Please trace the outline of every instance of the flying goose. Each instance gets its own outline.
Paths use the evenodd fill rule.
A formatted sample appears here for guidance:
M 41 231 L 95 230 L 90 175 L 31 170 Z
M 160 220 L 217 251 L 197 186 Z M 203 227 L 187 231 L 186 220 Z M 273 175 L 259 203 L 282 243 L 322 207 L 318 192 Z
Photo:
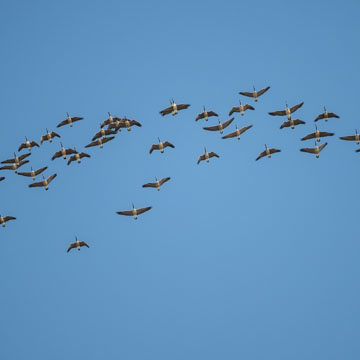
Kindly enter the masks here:
M 70 244 L 68 249 L 67 250 L 68 253 L 71 249 L 77 248 L 79 252 L 81 250 L 79 249 L 83 246 L 87 246 L 85 247 L 89 248 L 89 245 L 84 241 L 79 242 L 76 235 L 75 238 L 75 242 Z
M 60 134 L 59 136 L 56 132 L 52 131 L 50 134 L 47 128 L 46 130 L 46 134 L 42 136 L 40 141 L 41 145 L 44 141 L 49 141 L 51 143 L 53 138 L 55 137 L 59 137 L 60 139 Z
M 44 167 L 39 169 L 35 171 L 34 172 L 31 166 L 31 171 L 29 172 L 19 172 L 18 175 L 29 177 L 30 177 L 34 180 L 35 180 L 36 176 L 40 174 L 48 168 L 49 167 Z
M 231 124 L 234 119 L 234 117 L 230 119 L 223 123 L 220 122 L 220 120 L 218 120 L 219 124 L 215 126 L 205 127 L 203 127 L 204 130 L 213 131 L 220 131 L 220 134 L 223 134 L 223 129 L 224 129 Z
M 110 137 L 109 137 L 102 139 L 100 138 L 95 141 L 92 142 L 85 146 L 85 148 L 87 148 L 95 146 L 100 146 L 98 147 L 103 148 L 103 144 L 104 144 L 109 141 L 114 139 L 116 137 L 112 136 Z
M 84 152 L 78 153 L 76 151 L 75 155 L 72 155 L 69 159 L 67 163 L 67 165 L 70 165 L 71 162 L 76 161 L 79 163 L 80 163 L 82 158 L 86 157 L 90 158 L 91 156 L 88 154 Z
M 64 120 L 60 122 L 57 126 L 57 128 L 61 127 L 68 124 L 69 124 L 71 128 L 73 123 L 73 122 L 80 121 L 78 120 L 83 120 L 83 117 L 70 117 L 68 113 L 66 113 L 67 115 L 67 119 Z
M 290 108 L 289 109 L 288 104 L 286 101 L 286 109 L 284 110 L 277 111 L 273 112 L 269 112 L 269 115 L 274 116 L 284 116 L 286 115 L 289 121 L 291 118 L 291 116 L 290 115 L 300 108 L 305 103 L 303 102 L 302 102 Z
M 141 186 L 144 188 L 149 188 L 147 187 L 156 188 L 159 192 L 160 190 L 160 188 L 163 184 L 171 179 L 170 177 L 163 178 L 159 181 L 156 176 L 155 178 L 156 182 L 152 183 L 148 183 Z
M 0 225 L 1 223 L 2 227 L 5 227 L 6 226 L 6 222 L 12 220 L 16 220 L 16 218 L 12 216 L 10 216 L 2 217 L 0 214 Z
M 125 117 L 121 119 L 120 122 L 119 128 L 125 128 L 129 131 L 130 131 L 132 126 L 142 127 L 141 123 L 135 120 L 130 120 Z
M 106 129 L 100 128 L 102 129 L 93 136 L 92 141 L 96 141 L 94 140 L 101 138 L 102 136 L 103 140 L 107 135 L 114 135 L 118 132 L 116 131 L 114 131 L 109 129 L 105 130 Z
M 326 107 L 324 107 L 324 111 L 323 113 L 318 115 L 314 121 L 316 122 L 322 119 L 325 119 L 323 120 L 328 121 L 329 118 L 340 118 L 339 116 L 334 113 L 330 112 L 330 113 L 327 112 Z
M 151 154 L 154 150 L 160 150 L 161 154 L 162 153 L 164 152 L 164 148 L 168 147 L 175 148 L 175 146 L 171 143 L 167 141 L 163 142 L 162 143 L 159 137 L 158 139 L 159 143 L 157 144 L 153 144 L 150 149 L 149 153 Z
M 253 92 L 239 92 L 241 95 L 249 97 L 253 97 L 255 102 L 259 101 L 258 100 L 258 97 L 262 95 L 271 88 L 270 87 L 270 86 L 267 87 L 260 90 L 261 91 L 256 91 L 254 85 L 253 88 Z
M 294 127 L 300 124 L 305 124 L 305 122 L 299 119 L 294 120 L 290 117 L 291 118 L 287 121 L 283 122 L 281 126 L 280 125 L 280 129 L 282 129 L 286 127 L 291 127 L 291 129 L 294 129 Z
M 16 163 L 18 166 L 20 162 L 32 154 L 30 153 L 28 153 L 20 156 L 18 157 L 14 152 L 14 158 L 2 161 L 1 163 L 4 164 L 9 164 Z
M 76 150 L 72 149 L 65 149 L 63 146 L 62 142 L 60 142 L 61 147 L 60 151 L 56 152 L 55 153 L 52 158 L 52 160 L 56 159 L 57 158 L 63 157 L 65 160 L 67 155 L 75 154 L 76 152 Z
M 243 116 L 245 111 L 249 109 L 250 110 L 254 110 L 256 109 L 252 106 L 248 104 L 242 105 L 240 100 L 239 103 L 240 105 L 236 107 L 232 107 L 228 115 L 230 116 L 235 112 L 241 112 L 239 113 Z
M 218 117 L 218 114 L 213 111 L 207 111 L 205 107 L 206 106 L 203 106 L 203 110 L 204 110 L 202 113 L 198 114 L 195 120 L 196 121 L 200 120 L 201 119 L 205 119 L 207 122 L 209 117 L 214 116 Z
M 301 139 L 302 141 L 310 139 L 312 139 L 316 138 L 316 141 L 319 142 L 321 137 L 333 136 L 334 134 L 335 133 L 324 132 L 320 132 L 317 127 L 315 124 L 315 127 L 316 129 L 314 133 L 309 134 Z
M 0 170 L 14 170 L 15 173 L 17 173 L 17 169 L 24 165 L 25 164 L 30 162 L 27 160 L 23 161 L 21 161 L 17 164 L 15 163 L 10 164 L 12 165 L 7 165 L 0 168 Z
M 5 178 L 5 177 L 0 177 L 0 182 L 6 179 Z
M 153 207 L 148 207 L 137 209 L 134 207 L 134 203 L 132 203 L 132 210 L 120 211 L 116 212 L 117 214 L 122 215 L 129 216 L 133 216 L 136 221 L 138 215 L 142 214 L 150 210 Z
M 39 147 L 39 145 L 34 141 L 28 141 L 27 137 L 25 137 L 26 141 L 19 146 L 18 151 L 19 152 L 23 149 L 27 148 L 30 152 L 31 151 L 32 147 Z
M 355 133 L 355 135 L 349 136 L 340 137 L 341 140 L 356 141 L 356 144 L 359 144 L 360 140 L 360 136 L 356 128 Z
M 56 173 L 45 179 L 43 175 L 43 180 L 39 182 L 38 182 L 28 185 L 30 188 L 33 187 L 44 187 L 46 191 L 47 189 L 48 191 L 48 186 L 53 179 L 58 175 Z
M 252 127 L 254 125 L 251 125 L 244 127 L 240 129 L 237 128 L 237 125 L 235 125 L 236 127 L 236 131 L 228 134 L 222 137 L 222 139 L 226 139 L 236 137 L 240 140 L 240 135 L 242 134 Z
M 319 147 L 315 141 L 315 147 L 313 148 L 301 148 L 300 150 L 301 152 L 305 152 L 313 154 L 315 154 L 317 159 L 318 157 L 319 159 L 319 153 L 327 146 L 327 142 L 326 142 L 320 146 Z
M 214 152 L 212 152 L 208 153 L 206 149 L 206 147 L 204 147 L 205 152 L 204 154 L 199 156 L 197 163 L 199 165 L 200 162 L 204 160 L 207 162 L 209 162 L 209 159 L 213 157 L 215 157 L 219 158 L 219 155 Z
M 160 111 L 160 113 L 163 117 L 164 116 L 171 113 L 174 117 L 180 110 L 186 109 L 191 105 L 189 104 L 176 104 L 173 99 L 170 100 L 171 106 Z
M 107 125 L 110 125 L 117 121 L 118 121 L 122 120 L 118 117 L 115 117 L 111 116 L 110 112 L 108 112 L 108 117 L 109 115 L 108 119 L 104 120 L 102 124 L 101 123 L 101 128 L 102 128 Z
M 269 149 L 265 143 L 265 151 L 261 152 L 256 159 L 256 161 L 257 161 L 263 157 L 268 156 L 266 157 L 271 158 L 271 154 L 279 152 L 281 152 L 281 150 L 274 148 Z

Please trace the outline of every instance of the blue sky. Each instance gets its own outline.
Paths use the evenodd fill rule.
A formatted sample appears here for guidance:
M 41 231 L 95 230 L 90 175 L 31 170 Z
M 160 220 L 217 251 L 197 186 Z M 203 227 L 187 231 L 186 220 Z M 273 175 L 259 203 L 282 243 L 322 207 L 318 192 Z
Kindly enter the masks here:
M 360 155 L 355 144 L 341 141 L 337 137 L 353 134 L 358 124 L 359 3 L 327 1 L 293 3 L 282 1 L 235 2 L 113 1 L 5 1 L 0 4 L 0 28 L 2 35 L 1 97 L 1 160 L 12 157 L 25 136 L 38 142 L 46 129 L 58 131 L 64 146 L 82 150 L 110 113 L 135 119 L 144 126 L 120 133 L 102 149 L 87 149 L 92 158 L 67 166 L 63 159 L 49 160 L 60 147 L 59 138 L 34 150 L 30 158 L 32 167 L 50 166 L 45 175 L 58 174 L 48 190 L 27 188 L 31 180 L 2 170 L 0 214 L 18 217 L 0 230 L 0 359 L 7 359 L 221 359 L 358 359 L 360 355 L 359 336 L 359 254 L 357 197 Z M 243 97 L 241 102 L 253 104 L 257 110 L 237 116 L 226 132 L 252 123 L 253 127 L 240 139 L 222 140 L 219 134 L 202 130 L 203 126 L 216 123 L 216 119 L 194 122 L 203 105 L 219 114 L 224 122 L 231 107 L 238 104 L 240 91 L 250 91 L 253 87 L 272 87 L 257 103 Z M 336 133 L 318 159 L 298 150 L 304 146 L 313 146 L 313 142 L 301 143 L 300 138 L 314 130 L 314 119 L 325 107 L 341 116 L 318 124 L 320 130 Z M 283 109 L 286 101 L 291 105 L 305 101 L 294 117 L 306 121 L 306 125 L 280 130 L 283 118 L 267 116 L 267 112 Z M 169 105 L 169 98 L 192 106 L 175 116 L 160 117 L 159 111 Z M 133 201 L 137 207 L 154 206 L 137 220 L 116 215 L 116 211 L 130 209 Z M 148 150 L 158 137 L 172 142 L 177 148 L 149 155 Z M 160 191 L 140 187 L 156 177 L 172 177 Z M 86 118 L 70 127 L 55 128 L 68 113 Z M 221 155 L 208 163 L 195 164 L 204 147 Z M 65 253 L 75 235 L 91 247 Z M 283 152 L 254 162 L 266 144 Z

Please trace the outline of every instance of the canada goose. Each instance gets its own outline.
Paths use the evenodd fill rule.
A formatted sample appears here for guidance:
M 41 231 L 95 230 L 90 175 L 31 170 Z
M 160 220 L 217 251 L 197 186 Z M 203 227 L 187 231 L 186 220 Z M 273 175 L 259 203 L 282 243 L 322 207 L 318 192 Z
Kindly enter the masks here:
M 314 121 L 316 122 L 322 119 L 325 119 L 323 120 L 328 121 L 329 118 L 340 118 L 339 116 L 334 113 L 330 112 L 330 113 L 327 112 L 326 107 L 324 107 L 324 111 L 323 113 L 318 115 Z
M 56 173 L 45 179 L 43 175 L 43 180 L 39 182 L 38 182 L 28 185 L 30 188 L 33 187 L 44 187 L 46 191 L 47 189 L 48 191 L 48 186 L 53 179 L 58 175 Z
M 207 122 L 209 117 L 214 116 L 218 117 L 218 114 L 213 111 L 207 111 L 205 107 L 206 106 L 203 106 L 203 110 L 204 110 L 202 113 L 198 114 L 195 120 L 196 121 L 200 120 L 201 119 L 205 119 Z
M 236 137 L 240 140 L 240 135 L 242 134 L 252 127 L 254 125 L 251 125 L 244 127 L 240 129 L 237 128 L 237 124 L 236 127 L 236 131 L 228 134 L 222 137 L 222 139 L 226 139 Z
M 63 157 L 65 160 L 67 155 L 75 154 L 76 152 L 76 150 L 72 149 L 65 149 L 63 146 L 62 142 L 60 142 L 61 148 L 61 150 L 57 152 L 53 155 L 52 160 L 56 159 L 57 158 Z
M 230 119 L 223 123 L 220 122 L 220 120 L 218 120 L 219 124 L 215 126 L 205 127 L 203 127 L 204 130 L 213 131 L 220 131 L 220 134 L 223 134 L 223 130 L 228 126 L 231 124 L 234 119 L 234 117 Z
M 175 148 L 175 146 L 169 142 L 168 141 L 162 142 L 161 141 L 159 137 L 158 139 L 159 143 L 157 144 L 153 144 L 150 149 L 149 153 L 151 154 L 154 150 L 160 150 L 161 154 L 162 153 L 164 152 L 164 148 L 168 147 Z
M 317 127 L 315 124 L 315 127 L 316 129 L 314 133 L 309 134 L 301 139 L 302 141 L 310 139 L 312 139 L 316 138 L 316 141 L 319 142 L 321 137 L 333 136 L 334 134 L 335 133 L 324 132 L 320 132 Z
M 109 115 L 108 119 L 104 120 L 102 124 L 101 123 L 101 128 L 102 128 L 107 125 L 113 124 L 114 122 L 122 120 L 118 117 L 115 117 L 111 116 L 110 112 L 108 112 L 108 117 Z
M 7 165 L 0 168 L 0 170 L 14 170 L 15 173 L 17 173 L 17 169 L 24 165 L 25 164 L 30 162 L 27 160 L 23 161 L 21 161 L 17 164 L 15 163 L 10 164 L 12 165 Z
M 41 145 L 44 141 L 49 141 L 51 143 L 53 138 L 55 137 L 59 137 L 60 139 L 60 134 L 59 136 L 56 132 L 52 131 L 50 134 L 47 128 L 46 130 L 46 134 L 42 136 L 40 141 Z
M 360 136 L 356 128 L 355 133 L 355 135 L 349 136 L 340 137 L 341 140 L 354 141 L 356 141 L 356 144 L 359 144 L 360 140 Z
M 0 214 L 0 225 L 1 223 L 2 227 L 5 227 L 6 226 L 6 222 L 12 220 L 16 220 L 16 218 L 12 216 L 10 216 L 2 217 Z
M 70 117 L 68 113 L 66 113 L 67 115 L 67 119 L 64 120 L 60 122 L 57 126 L 57 128 L 61 127 L 68 124 L 69 124 L 71 128 L 73 123 L 73 122 L 80 121 L 78 120 L 83 120 L 83 117 Z
M 132 126 L 142 127 L 141 123 L 135 120 L 130 120 L 125 117 L 121 119 L 120 122 L 119 128 L 125 128 L 129 131 L 130 131 Z
M 270 89 L 270 86 L 267 87 L 260 90 L 261 91 L 256 91 L 254 85 L 253 87 L 253 92 L 239 92 L 241 95 L 249 97 L 253 97 L 255 102 L 259 101 L 258 100 L 259 95 L 260 96 Z
M 75 242 L 70 244 L 68 249 L 67 250 L 68 253 L 71 249 L 76 248 L 77 248 L 79 252 L 81 250 L 79 249 L 83 246 L 87 246 L 85 247 L 89 248 L 89 245 L 84 241 L 79 242 L 76 235 L 75 237 Z
M 85 148 L 93 147 L 94 146 L 100 146 L 98 147 L 103 148 L 103 144 L 104 144 L 109 141 L 114 139 L 116 137 L 112 136 L 110 137 L 109 137 L 102 139 L 101 138 L 96 140 L 97 141 L 94 141 L 85 146 Z
M 29 172 L 19 172 L 18 175 L 29 177 L 32 177 L 33 180 L 35 180 L 36 176 L 40 174 L 48 168 L 49 167 L 44 167 L 39 169 L 35 171 L 34 172 L 31 166 L 31 171 Z
M 281 150 L 274 148 L 269 149 L 265 143 L 265 151 L 261 152 L 256 159 L 256 161 L 257 161 L 263 157 L 268 156 L 266 157 L 271 158 L 271 154 L 279 152 L 281 152 Z
M 240 100 L 239 103 L 240 105 L 236 107 L 232 107 L 228 115 L 230 116 L 235 112 L 241 112 L 239 113 L 243 116 L 245 111 L 249 109 L 250 110 L 254 110 L 256 109 L 252 106 L 248 104 L 242 105 Z
M 317 159 L 318 157 L 319 159 L 319 153 L 327 146 L 327 142 L 326 142 L 320 146 L 319 147 L 315 141 L 315 147 L 313 148 L 301 148 L 300 150 L 301 152 L 305 152 L 313 154 L 315 154 Z
M 32 154 L 30 153 L 28 153 L 20 156 L 18 157 L 14 152 L 14 158 L 2 161 L 1 163 L 4 164 L 10 164 L 14 163 L 18 165 L 19 165 L 20 162 Z
M 299 119 L 294 120 L 290 117 L 291 118 L 287 121 L 283 122 L 281 126 L 280 125 L 280 129 L 282 129 L 286 127 L 291 127 L 291 129 L 294 129 L 294 127 L 300 124 L 305 124 L 305 122 Z
M 26 141 L 19 146 L 18 151 L 19 152 L 23 149 L 27 148 L 30 152 L 31 151 L 32 147 L 39 147 L 39 145 L 34 141 L 28 141 L 27 137 L 25 137 Z
M 219 155 L 214 152 L 212 152 L 208 153 L 206 149 L 206 147 L 204 147 L 205 152 L 204 154 L 199 156 L 197 163 L 199 165 L 200 162 L 204 160 L 207 162 L 209 162 L 209 159 L 213 157 L 215 157 L 219 158 Z
M 92 157 L 88 154 L 84 152 L 80 152 L 82 153 L 75 153 L 75 155 L 72 155 L 69 159 L 67 163 L 67 165 L 70 165 L 70 163 L 76 160 L 79 164 L 81 161 L 81 159 L 85 157 L 89 158 Z
M 5 178 L 5 177 L 0 177 L 0 182 L 6 179 Z
M 115 129 L 113 130 L 116 132 L 120 131 L 121 132 L 122 119 L 118 118 L 115 118 L 117 119 L 113 121 L 115 122 L 111 122 L 113 123 L 108 124 L 107 130 Z
M 176 104 L 173 99 L 170 100 L 171 106 L 167 108 L 166 108 L 159 113 L 163 116 L 164 116 L 171 113 L 174 117 L 180 110 L 186 109 L 191 105 L 189 104 Z
M 142 214 L 148 211 L 153 207 L 148 207 L 137 209 L 135 208 L 133 202 L 132 204 L 132 210 L 120 211 L 116 212 L 117 214 L 122 215 L 129 216 L 133 216 L 136 221 L 138 215 Z
M 269 112 L 269 115 L 274 116 L 284 116 L 286 115 L 289 121 L 291 118 L 291 116 L 290 115 L 300 108 L 305 103 L 303 102 L 298 104 L 290 108 L 289 109 L 288 104 L 286 101 L 286 109 L 284 110 L 277 111 L 273 112 Z
M 95 140 L 102 137 L 103 139 L 108 135 L 114 135 L 118 132 L 116 131 L 114 131 L 109 129 L 105 130 L 106 129 L 101 128 L 101 130 L 94 135 L 92 139 L 93 142 Z
M 144 188 L 149 188 L 147 187 L 156 188 L 159 192 L 160 190 L 160 188 L 163 184 L 171 179 L 170 177 L 163 178 L 159 181 L 156 176 L 155 178 L 156 182 L 152 183 L 148 183 L 141 186 Z

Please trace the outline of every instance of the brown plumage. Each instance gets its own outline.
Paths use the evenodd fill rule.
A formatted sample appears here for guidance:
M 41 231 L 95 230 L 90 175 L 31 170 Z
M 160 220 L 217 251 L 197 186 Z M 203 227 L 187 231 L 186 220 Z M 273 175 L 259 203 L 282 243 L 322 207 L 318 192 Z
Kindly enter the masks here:
M 161 186 L 166 182 L 170 180 L 171 179 L 170 177 L 162 178 L 160 181 L 155 177 L 156 182 L 150 183 L 148 183 L 141 186 L 144 188 L 155 188 L 159 191 Z
M 242 105 L 240 101 L 239 103 L 239 106 L 235 107 L 234 108 L 233 106 L 228 115 L 231 116 L 234 112 L 238 112 L 242 115 L 244 115 L 244 112 L 247 110 L 254 110 L 256 109 L 252 106 L 248 104 Z
M 31 166 L 31 171 L 29 172 L 20 172 L 17 174 L 23 176 L 28 177 L 32 177 L 33 180 L 35 180 L 36 176 L 40 174 L 48 168 L 49 167 L 44 167 L 34 171 L 33 171 Z
M 5 227 L 6 226 L 6 222 L 12 220 L 16 220 L 16 218 L 12 216 L 10 216 L 2 217 L 0 214 L 0 225 L 1 223 L 2 227 Z
M 253 92 L 239 92 L 241 95 L 254 98 L 254 101 L 257 102 L 259 96 L 263 95 L 264 93 L 270 89 L 270 86 L 267 87 L 262 89 L 258 91 L 255 90 L 255 87 L 253 87 Z
M 15 163 L 10 164 L 12 165 L 7 165 L 0 168 L 0 170 L 12 170 L 16 173 L 17 173 L 17 169 L 24 165 L 25 164 L 30 162 L 27 160 L 23 161 L 22 161 L 17 164 Z
M 76 248 L 77 248 L 79 252 L 80 250 L 80 248 L 84 246 L 88 248 L 89 248 L 89 245 L 84 241 L 78 241 L 77 237 L 75 235 L 75 242 L 70 244 L 67 250 L 67 252 L 70 252 L 70 250 Z
M 120 118 L 115 116 L 116 117 L 111 116 L 110 112 L 108 112 L 108 117 L 109 115 L 108 119 L 104 120 L 102 124 L 101 123 L 101 128 L 105 127 L 104 126 L 112 124 L 116 122 L 117 121 L 121 121 L 121 119 Z
M 135 120 L 130 120 L 125 117 L 121 119 L 118 128 L 125 128 L 129 131 L 130 131 L 132 126 L 142 127 L 141 123 Z
M 205 107 L 206 106 L 203 106 L 203 110 L 204 110 L 202 113 L 198 114 L 195 120 L 196 121 L 200 120 L 201 119 L 205 119 L 207 122 L 209 117 L 214 116 L 218 117 L 218 114 L 213 111 L 207 111 Z
M 360 140 L 360 135 L 356 129 L 355 131 L 355 135 L 347 136 L 340 137 L 341 140 L 354 141 L 356 141 L 356 144 L 359 144 Z
M 322 119 L 325 119 L 325 121 L 328 121 L 329 118 L 340 118 L 339 116 L 332 112 L 328 113 L 325 106 L 324 108 L 324 112 L 318 115 L 314 121 L 316 122 Z
M 102 129 L 93 136 L 92 141 L 96 141 L 95 140 L 102 137 L 103 139 L 107 136 L 110 135 L 114 135 L 118 132 L 116 131 L 114 131 L 109 129 L 105 130 L 106 129 L 100 128 Z
M 291 127 L 291 129 L 294 129 L 294 127 L 301 124 L 305 124 L 305 122 L 299 119 L 293 120 L 294 119 L 290 119 L 290 120 L 283 122 L 281 126 L 280 125 L 280 129 L 282 129 L 286 127 Z
M 314 154 L 315 154 L 318 159 L 319 157 L 319 153 L 327 146 L 327 142 L 326 142 L 320 146 L 319 147 L 315 141 L 315 147 L 313 148 L 301 148 L 300 151 L 303 152 Z
M 67 114 L 67 118 L 59 123 L 57 126 L 57 128 L 61 127 L 65 125 L 70 125 L 71 128 L 72 126 L 72 124 L 77 121 L 83 120 L 83 117 L 70 117 L 68 113 L 65 114 Z
M 218 120 L 219 124 L 215 126 L 205 127 L 203 127 L 204 130 L 213 131 L 220 131 L 220 134 L 222 134 L 224 129 L 230 125 L 234 119 L 235 118 L 231 118 L 223 123 L 220 122 L 220 120 Z
M 237 128 L 237 125 L 236 127 L 236 131 L 228 134 L 222 137 L 222 139 L 225 139 L 237 137 L 239 141 L 240 139 L 240 135 L 242 134 L 252 127 L 254 125 L 250 125 L 245 127 L 244 127 L 240 129 Z
M 136 221 L 138 215 L 142 214 L 148 211 L 153 208 L 151 206 L 143 208 L 137 209 L 134 206 L 134 204 L 132 204 L 132 210 L 118 211 L 119 212 L 115 212 L 120 215 L 129 216 L 133 216 Z
M 69 159 L 67 163 L 67 165 L 70 165 L 71 162 L 76 161 L 79 163 L 81 162 L 81 159 L 85 157 L 89 158 L 92 157 L 88 154 L 84 152 L 80 152 L 82 153 L 77 153 L 69 158 Z
M 214 152 L 207 152 L 206 147 L 204 148 L 205 152 L 204 154 L 199 156 L 197 163 L 199 165 L 200 162 L 206 160 L 204 161 L 209 162 L 209 159 L 213 157 L 215 157 L 219 158 L 219 155 Z
M 290 108 L 289 109 L 288 105 L 286 101 L 286 109 L 284 110 L 277 111 L 273 112 L 269 112 L 269 115 L 274 116 L 285 116 L 285 114 L 288 118 L 289 121 L 291 117 L 290 115 L 300 108 L 301 108 L 304 103 L 304 102 L 298 104 Z
M 320 138 L 322 137 L 333 136 L 334 134 L 335 133 L 324 132 L 320 132 L 315 124 L 316 131 L 313 133 L 309 134 L 301 139 L 303 141 L 316 138 L 317 141 L 320 142 Z
M 54 174 L 50 176 L 46 179 L 45 179 L 43 175 L 43 179 L 41 182 L 37 182 L 32 184 L 27 185 L 31 188 L 34 187 L 44 187 L 46 191 L 47 189 L 48 191 L 48 186 L 51 182 L 57 175 L 56 173 Z
M 66 156 L 69 155 L 77 153 L 76 150 L 68 148 L 69 149 L 65 149 L 60 141 L 61 149 L 61 150 L 57 152 L 55 152 L 52 158 L 52 160 L 56 159 L 57 158 L 63 157 L 63 159 L 66 159 Z
M 94 141 L 85 146 L 85 148 L 87 148 L 95 146 L 99 146 L 101 149 L 103 146 L 103 144 L 107 143 L 107 142 L 112 140 L 116 137 L 112 136 L 110 137 L 109 137 L 102 139 L 101 138 L 96 140 L 97 141 Z
M 265 151 L 261 152 L 256 159 L 256 161 L 257 161 L 263 157 L 268 156 L 266 157 L 271 158 L 271 154 L 278 153 L 276 152 L 281 152 L 281 150 L 274 148 L 269 149 L 265 143 Z
M 170 100 L 171 106 L 160 111 L 160 113 L 163 117 L 164 116 L 171 113 L 173 116 L 177 114 L 180 110 L 186 109 L 191 105 L 189 104 L 176 104 L 173 99 Z
M 14 154 L 14 158 L 2 161 L 1 163 L 4 164 L 10 164 L 14 163 L 19 164 L 20 162 L 32 154 L 30 153 L 24 154 L 20 156 L 16 156 L 15 152 Z
M 175 148 L 175 146 L 171 143 L 169 141 L 161 142 L 160 138 L 158 138 L 159 144 L 153 144 L 150 149 L 149 153 L 151 154 L 154 150 L 160 150 L 161 153 L 163 153 L 165 148 L 168 147 Z
M 54 137 L 59 137 L 60 139 L 60 135 L 59 135 L 55 132 L 53 131 L 50 133 L 47 128 L 46 130 L 46 134 L 42 136 L 40 141 L 41 145 L 44 141 L 49 141 L 51 143 Z
M 26 149 L 27 148 L 30 152 L 33 147 L 39 147 L 39 145 L 34 141 L 28 141 L 27 137 L 25 137 L 26 141 L 19 146 L 18 151 L 19 153 L 22 149 Z

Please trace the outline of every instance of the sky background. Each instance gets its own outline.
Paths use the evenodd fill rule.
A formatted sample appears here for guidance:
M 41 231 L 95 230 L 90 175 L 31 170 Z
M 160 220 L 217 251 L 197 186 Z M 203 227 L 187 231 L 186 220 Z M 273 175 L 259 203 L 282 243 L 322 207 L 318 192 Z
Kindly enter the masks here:
M 337 137 L 353 134 L 359 126 L 358 110 L 360 7 L 359 1 L 261 1 L 251 2 L 227 1 L 5 1 L 0 2 L 1 62 L 0 78 L 1 128 L 1 160 L 11 158 L 25 136 L 38 142 L 47 129 L 58 131 L 64 146 L 83 150 L 109 112 L 137 120 L 144 126 L 117 134 L 116 139 L 100 148 L 87 149 L 92 158 L 67 166 L 65 159 L 49 160 L 60 147 L 60 138 L 34 149 L 24 170 L 49 166 L 45 176 L 58 173 L 49 190 L 27 187 L 33 181 L 8 171 L 0 171 L 7 179 L 0 183 L 0 214 L 18 217 L 0 231 L 0 359 L 60 359 L 176 359 L 277 359 L 360 359 L 360 287 L 358 187 L 360 156 L 354 143 L 341 141 Z M 236 117 L 225 133 L 252 123 L 253 128 L 238 139 L 223 140 L 218 133 L 203 131 L 202 127 L 218 123 L 215 118 L 194 122 L 203 105 L 217 112 L 221 121 L 228 120 L 228 111 L 240 101 L 239 91 L 251 91 L 254 84 L 257 89 L 272 86 L 257 102 L 243 97 L 242 102 L 254 105 L 257 110 Z M 302 146 L 313 146 L 314 141 L 300 142 L 300 138 L 315 130 L 313 121 L 325 106 L 341 118 L 318 122 L 319 129 L 336 133 L 318 159 L 299 150 Z M 269 117 L 267 112 L 284 109 L 286 100 L 290 106 L 305 101 L 294 117 L 306 121 L 306 125 L 280 130 L 284 117 Z M 169 99 L 192 105 L 175 116 L 160 117 L 159 111 L 169 105 Z M 136 207 L 153 206 L 151 211 L 135 219 L 116 215 L 116 211 L 130 209 L 133 201 Z M 150 147 L 158 138 L 172 142 L 177 148 L 148 154 Z M 68 113 L 86 118 L 72 127 L 55 128 Z M 172 177 L 159 191 L 140 187 L 155 178 Z M 254 162 L 266 144 L 282 150 L 280 154 Z M 207 163 L 195 164 L 205 147 L 221 155 Z M 65 252 L 75 235 L 91 247 Z

